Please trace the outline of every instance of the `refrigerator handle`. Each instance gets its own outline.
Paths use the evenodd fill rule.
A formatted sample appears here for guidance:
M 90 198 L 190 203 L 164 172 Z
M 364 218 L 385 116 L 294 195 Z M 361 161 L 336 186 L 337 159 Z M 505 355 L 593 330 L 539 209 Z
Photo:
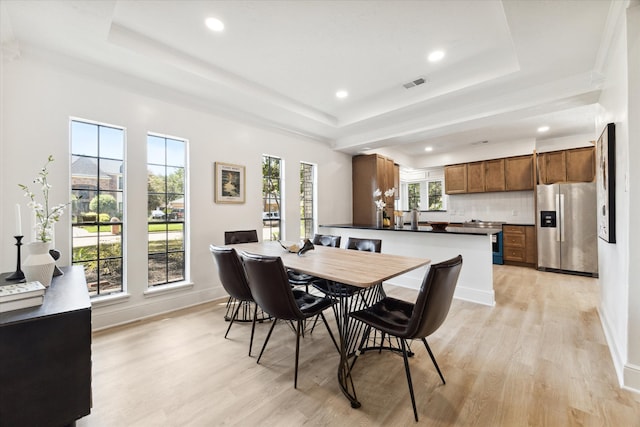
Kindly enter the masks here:
M 560 203 L 560 241 L 563 242 L 565 241 L 565 211 L 564 207 L 565 203 L 565 197 L 564 193 L 559 195 Z
M 560 218 L 558 218 L 561 222 L 562 218 L 562 213 L 560 210 L 560 194 L 555 194 L 555 210 Z M 556 241 L 559 242 L 561 241 L 561 237 L 560 233 L 561 223 L 557 223 L 555 228 L 556 234 Z

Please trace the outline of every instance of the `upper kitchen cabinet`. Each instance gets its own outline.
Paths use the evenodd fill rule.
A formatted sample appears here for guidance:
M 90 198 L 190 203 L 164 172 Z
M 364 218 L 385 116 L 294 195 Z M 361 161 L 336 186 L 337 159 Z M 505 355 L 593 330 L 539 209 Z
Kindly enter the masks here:
M 534 184 L 533 155 L 526 155 L 524 156 L 520 156 L 505 158 L 505 183 L 506 191 L 513 191 L 534 190 Z
M 506 188 L 505 183 L 505 176 L 504 159 L 495 159 L 493 160 L 488 160 L 483 162 L 485 170 L 484 174 L 485 186 L 485 191 L 488 192 L 505 191 Z
M 467 192 L 470 193 L 485 192 L 485 166 L 484 162 L 473 162 L 467 164 Z M 446 183 L 446 177 L 445 180 Z
M 360 155 L 352 157 L 353 215 L 353 224 L 362 225 L 376 225 L 374 197 L 373 194 L 376 189 L 380 189 L 383 193 L 392 188 L 396 188 L 396 197 L 398 197 L 399 179 L 399 169 L 392 159 L 376 154 L 369 155 Z M 394 205 L 393 200 L 385 200 L 387 205 L 385 211 L 393 226 L 394 214 L 393 216 Z
M 584 147 L 580 148 L 542 153 L 538 154 L 538 167 L 540 175 L 539 181 L 543 184 L 548 184 L 568 182 L 592 182 L 595 178 L 595 147 Z
M 560 182 L 565 182 L 567 177 L 566 172 L 566 153 L 564 150 L 554 152 L 542 153 L 538 154 L 537 158 L 539 174 L 539 181 L 544 184 L 550 184 Z
M 467 164 L 459 164 L 457 165 L 453 165 L 445 166 L 444 170 L 445 174 L 445 194 L 459 194 L 467 192 L 467 184 L 468 180 L 467 175 Z

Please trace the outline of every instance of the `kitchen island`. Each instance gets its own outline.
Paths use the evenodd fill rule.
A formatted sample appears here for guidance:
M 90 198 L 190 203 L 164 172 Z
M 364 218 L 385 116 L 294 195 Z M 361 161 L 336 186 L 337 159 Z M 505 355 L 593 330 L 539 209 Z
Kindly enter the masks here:
M 429 226 L 421 226 L 416 229 L 410 227 L 396 228 L 380 228 L 348 224 L 337 224 L 333 225 L 319 225 L 318 234 L 328 234 L 341 236 L 344 248 L 349 237 L 382 239 L 382 253 L 429 258 L 434 264 L 462 254 L 463 265 L 454 296 L 455 298 L 491 306 L 495 305 L 495 297 L 493 283 L 492 235 L 502 231 L 498 228 L 449 227 L 444 231 L 435 231 Z M 428 265 L 387 281 L 389 284 L 416 289 L 420 287 L 427 271 Z

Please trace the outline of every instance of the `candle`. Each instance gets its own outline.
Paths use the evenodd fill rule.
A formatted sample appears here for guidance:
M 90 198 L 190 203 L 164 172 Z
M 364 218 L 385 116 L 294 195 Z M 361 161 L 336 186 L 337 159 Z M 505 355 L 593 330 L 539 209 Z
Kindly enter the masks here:
M 16 236 L 22 236 L 21 214 L 20 208 L 20 204 L 16 204 L 15 208 L 16 220 Z

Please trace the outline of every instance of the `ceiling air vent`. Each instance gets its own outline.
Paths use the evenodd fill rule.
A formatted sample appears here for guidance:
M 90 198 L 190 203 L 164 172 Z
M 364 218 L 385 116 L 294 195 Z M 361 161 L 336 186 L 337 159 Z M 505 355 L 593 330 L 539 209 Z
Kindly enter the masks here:
M 406 89 L 410 89 L 410 88 L 424 84 L 427 80 L 425 78 L 421 77 L 417 79 L 407 83 L 403 84 L 403 87 Z

